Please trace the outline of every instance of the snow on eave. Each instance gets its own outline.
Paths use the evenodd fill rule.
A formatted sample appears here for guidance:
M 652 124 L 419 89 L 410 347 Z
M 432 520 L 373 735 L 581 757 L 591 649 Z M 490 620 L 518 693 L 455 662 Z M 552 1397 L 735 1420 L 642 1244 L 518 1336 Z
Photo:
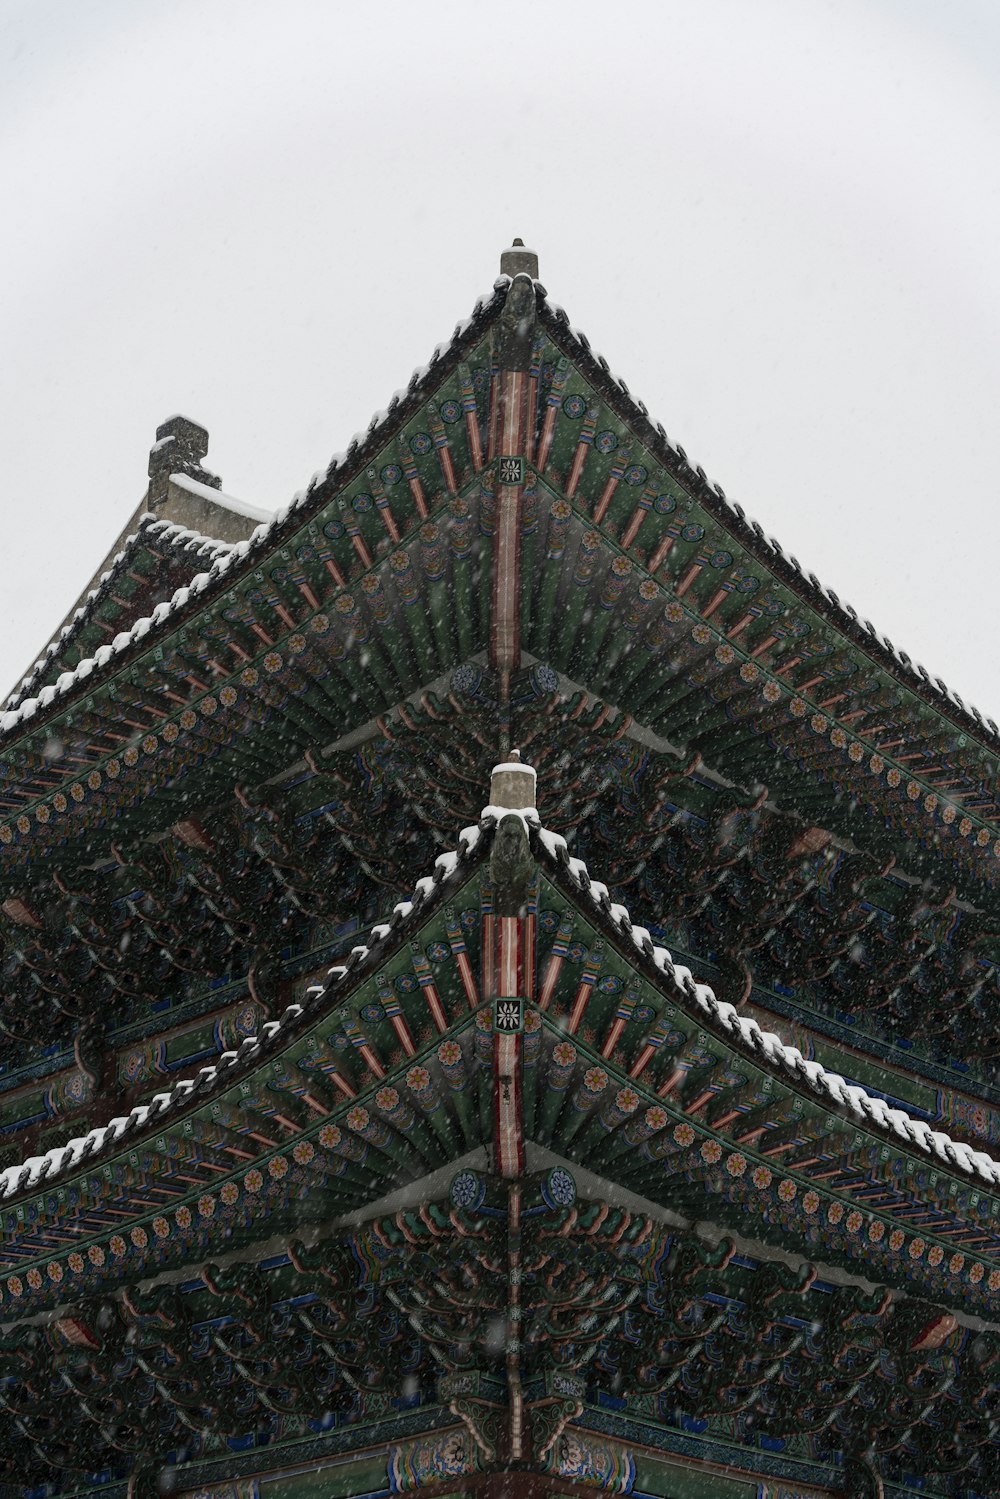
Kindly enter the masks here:
M 798 560 L 724 492 L 722 486 L 708 478 L 702 466 L 692 463 L 682 445 L 671 441 L 661 423 L 654 423 L 644 403 L 633 396 L 625 383 L 612 372 L 606 359 L 594 352 L 584 332 L 572 326 L 564 309 L 547 298 L 538 283 L 539 308 L 558 329 L 557 338 L 576 344 L 583 362 L 592 365 L 592 378 L 626 403 L 622 418 L 638 429 L 637 435 L 670 464 L 683 468 L 682 481 L 695 489 L 711 510 L 722 504 L 746 535 L 736 537 L 751 550 L 766 549 L 792 576 L 792 581 L 804 590 L 805 601 L 827 616 L 833 626 L 854 640 L 862 649 L 874 649 L 876 662 L 903 679 L 941 711 L 957 712 L 978 737 L 986 736 L 988 749 L 1000 755 L 1000 728 L 997 723 L 910 657 L 829 587 L 822 584 L 814 573 L 807 573 Z
M 648 969 L 653 968 L 659 985 L 669 984 L 676 1000 L 700 1023 L 705 1019 L 715 1023 L 739 1049 L 749 1054 L 754 1062 L 780 1074 L 812 1092 L 827 1104 L 846 1109 L 861 1123 L 926 1156 L 935 1156 L 944 1166 L 975 1177 L 993 1190 L 1000 1186 L 1000 1162 L 891 1106 L 817 1063 L 804 1058 L 798 1049 L 785 1043 L 774 1033 L 762 1031 L 754 1019 L 741 1015 L 732 1004 L 718 1000 L 710 986 L 697 982 L 689 969 L 674 962 L 668 950 L 654 944 L 647 929 L 633 925 L 627 907 L 611 902 L 606 885 L 592 879 L 583 860 L 571 857 L 564 837 L 539 827 L 532 836 L 564 878 L 569 878 L 577 890 L 592 900 L 626 946 L 632 945 Z
M 70 692 L 124 651 L 150 635 L 160 633 L 194 593 L 201 593 L 220 582 L 228 571 L 265 547 L 291 518 L 314 502 L 324 503 L 328 496 L 319 491 L 343 477 L 343 471 L 354 464 L 361 449 L 371 446 L 402 404 L 424 398 L 424 387 L 440 362 L 488 311 L 500 310 L 499 292 L 507 287 L 509 277 L 500 277 L 491 295 L 480 297 L 470 316 L 457 325 L 451 339 L 436 348 L 428 365 L 415 371 L 404 393 L 394 396 L 386 411 L 375 414 L 366 433 L 357 435 L 344 453 L 335 455 L 325 470 L 316 472 L 306 490 L 298 491 L 289 503 L 257 527 L 249 538 L 227 547 L 223 553 L 223 544 L 211 542 L 220 553 L 207 572 L 201 573 L 175 592 L 170 601 L 157 606 L 150 617 L 139 618 L 130 629 L 59 677 L 55 685 L 41 689 L 37 696 L 27 696 L 37 682 L 38 666 L 9 700 L 8 711 L 0 713 L 0 742 Z M 215 499 L 218 493 L 206 486 L 207 493 Z
M 197 497 L 205 500 L 243 518 L 268 525 L 274 518 L 274 511 L 253 505 L 200 482 L 183 473 L 169 475 L 169 483 Z
M 411 899 L 397 903 L 388 921 L 373 926 L 368 944 L 355 946 L 343 963 L 329 969 L 326 982 L 309 987 L 302 1004 L 288 1005 L 279 1020 L 264 1022 L 259 1035 L 246 1038 L 236 1050 L 222 1052 L 217 1063 L 200 1068 L 195 1078 L 182 1080 L 130 1111 L 62 1145 L 0 1171 L 0 1203 L 52 1182 L 85 1161 L 89 1166 L 95 1157 L 151 1125 L 160 1131 L 184 1105 L 204 1102 L 208 1094 L 231 1087 L 238 1070 L 258 1061 L 263 1054 L 286 1042 L 296 1021 L 351 990 L 359 976 L 358 969 L 363 964 L 372 969 L 386 960 L 386 947 L 414 913 L 422 921 L 429 905 L 468 867 L 479 850 L 486 824 L 462 829 L 457 851 L 438 855 L 432 874 L 417 881 Z
M 13 711 L 33 694 L 39 678 L 68 646 L 79 631 L 89 620 L 105 589 L 115 578 L 141 541 L 154 536 L 178 551 L 188 552 L 194 557 L 212 559 L 229 553 L 231 545 L 203 535 L 183 526 L 158 518 L 149 511 L 139 516 L 136 531 L 130 535 L 86 598 L 47 646 L 30 671 L 8 697 L 6 705 L 8 711 Z

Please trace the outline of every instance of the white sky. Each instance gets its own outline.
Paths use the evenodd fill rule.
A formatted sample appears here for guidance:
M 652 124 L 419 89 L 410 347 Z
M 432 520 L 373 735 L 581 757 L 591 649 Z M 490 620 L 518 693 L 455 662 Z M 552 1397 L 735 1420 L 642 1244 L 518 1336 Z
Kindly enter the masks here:
M 655 0 L 651 3 L 305 3 L 294 0 L 0 0 L 0 405 L 3 565 L 0 593 L 0 689 L 28 667 L 141 496 L 155 425 L 179 409 L 210 428 L 210 464 L 231 494 L 277 509 L 404 383 L 495 279 L 500 249 L 518 234 L 540 252 L 542 281 L 676 441 L 818 576 L 986 713 L 1000 714 L 993 572 L 1000 555 L 1000 195 L 1000 4 L 984 0 Z

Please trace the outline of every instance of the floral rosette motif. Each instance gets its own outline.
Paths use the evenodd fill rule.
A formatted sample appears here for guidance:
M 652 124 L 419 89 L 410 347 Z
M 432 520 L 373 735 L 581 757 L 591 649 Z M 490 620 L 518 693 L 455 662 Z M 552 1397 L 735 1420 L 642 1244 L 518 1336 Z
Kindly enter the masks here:
M 123 1258 L 127 1250 L 127 1243 L 123 1236 L 119 1234 L 114 1234 L 109 1241 L 109 1247 L 113 1255 L 117 1258 Z
M 773 1179 L 773 1175 L 771 1169 L 763 1165 L 758 1165 L 753 1170 L 751 1174 L 751 1179 L 755 1187 L 760 1191 L 765 1191 L 770 1187 Z
M 466 1078 L 463 1054 L 459 1043 L 450 1039 L 441 1043 L 437 1050 L 437 1059 L 446 1083 L 453 1089 L 460 1090 L 466 1086 Z
M 924 1240 L 919 1237 L 915 1237 L 910 1243 L 908 1247 L 908 1253 L 910 1258 L 914 1260 L 920 1259 L 923 1255 L 926 1246 Z
M 224 1206 L 229 1207 L 233 1205 L 238 1199 L 239 1195 L 239 1189 L 237 1184 L 231 1180 L 224 1183 L 220 1190 L 219 1196 Z
M 868 1238 L 873 1243 L 879 1243 L 884 1239 L 885 1233 L 885 1225 L 880 1219 L 875 1219 L 869 1224 L 868 1231 Z
M 991 1271 L 987 1283 L 989 1291 L 994 1292 L 1000 1290 L 1000 1270 L 995 1269 Z
M 55 1284 L 60 1283 L 64 1276 L 63 1266 L 58 1261 L 52 1261 L 47 1266 L 47 1273 L 50 1280 Z
M 894 1253 L 898 1253 L 903 1246 L 905 1239 L 905 1233 L 900 1229 L 894 1229 L 890 1235 L 889 1242 L 889 1248 Z
M 308 1165 L 314 1159 L 315 1151 L 311 1141 L 305 1140 L 297 1142 L 293 1148 L 292 1153 L 293 1159 L 297 1165 L 304 1166 Z
M 432 1091 L 432 1081 L 430 1073 L 424 1066 L 415 1065 L 408 1070 L 405 1077 L 406 1086 L 418 1099 Z
M 176 1211 L 174 1216 L 177 1226 L 182 1229 L 186 1229 L 191 1226 L 192 1220 L 192 1214 L 190 1208 L 186 1206 L 181 1206 Z
M 463 1059 L 460 1045 L 455 1040 L 446 1040 L 440 1044 L 437 1055 L 439 1063 L 446 1068 L 453 1068 L 461 1064 Z
M 244 1190 L 251 1195 L 259 1193 L 263 1185 L 263 1177 L 261 1172 L 256 1168 L 252 1168 L 246 1174 L 243 1179 Z
M 932 1268 L 936 1268 L 942 1263 L 944 1256 L 944 1251 L 942 1245 L 932 1245 L 927 1252 L 927 1262 Z
M 28 1285 L 32 1290 L 38 1290 L 42 1287 L 43 1281 L 41 1273 L 35 1266 L 27 1271 L 25 1278 Z
M 568 1087 L 577 1059 L 577 1049 L 571 1042 L 563 1041 L 556 1044 L 551 1052 L 549 1079 L 550 1086 L 558 1091 L 562 1091 Z
M 269 1176 L 274 1180 L 278 1181 L 285 1177 L 289 1170 L 289 1164 L 287 1159 L 283 1156 L 274 1156 L 269 1160 L 267 1168 Z
M 789 1178 L 784 1178 L 779 1184 L 777 1191 L 779 1199 L 786 1204 L 793 1201 L 797 1193 L 797 1184 Z
M 598 1116 L 598 1121 L 602 1128 L 610 1132 L 629 1119 L 638 1109 L 640 1101 L 639 1096 L 633 1088 L 627 1086 L 617 1090 L 613 1095 L 602 1104 Z
M 728 1156 L 726 1162 L 726 1169 L 728 1174 L 734 1178 L 740 1178 L 744 1176 L 747 1166 L 746 1157 L 739 1153 L 733 1153 Z
M 198 1200 L 198 1211 L 201 1217 L 208 1218 L 214 1216 L 215 1210 L 215 1200 L 210 1194 L 204 1194 Z
M 690 1147 L 696 1138 L 694 1129 L 687 1123 L 681 1122 L 675 1126 L 673 1133 L 673 1137 L 676 1144 L 683 1148 Z
M 21 1278 L 16 1275 L 11 1275 L 7 1280 L 6 1284 L 8 1290 L 13 1297 L 20 1298 L 23 1294 L 23 1284 Z
M 845 1208 L 843 1203 L 839 1201 L 834 1201 L 828 1206 L 827 1216 L 828 1222 L 832 1225 L 836 1225 L 841 1222 L 845 1214 Z
M 142 1227 L 137 1225 L 132 1228 L 129 1235 L 131 1241 L 134 1247 L 140 1250 L 145 1249 L 148 1244 L 148 1236 L 146 1230 Z
M 965 1265 L 966 1258 L 964 1254 L 957 1252 L 950 1257 L 948 1268 L 951 1274 L 956 1276 L 960 1275 Z
M 67 1263 L 71 1271 L 75 1274 L 81 1274 L 85 1267 L 85 1262 L 83 1256 L 77 1251 L 72 1251 L 67 1258 Z
M 155 1236 L 160 1239 L 165 1238 L 169 1236 L 170 1228 L 168 1220 L 163 1215 L 159 1215 L 152 1220 L 152 1229 Z
M 630 1120 L 625 1129 L 625 1137 L 631 1145 L 641 1145 L 653 1135 L 665 1129 L 669 1121 L 669 1115 L 661 1106 L 655 1105 L 646 1109 L 640 1118 Z
M 701 1145 L 700 1152 L 702 1159 L 708 1164 L 715 1164 L 720 1160 L 722 1153 L 722 1148 L 719 1142 L 714 1139 L 705 1139 Z
M 805 1213 L 811 1216 L 817 1212 L 820 1205 L 820 1199 L 818 1194 L 812 1189 L 808 1189 L 804 1195 L 802 1201 L 802 1206 Z
M 985 1266 L 980 1262 L 976 1261 L 970 1267 L 968 1273 L 968 1278 L 971 1284 L 978 1285 L 981 1281 L 985 1273 Z
M 91 1264 L 98 1268 L 104 1265 L 105 1261 L 105 1252 L 102 1246 L 93 1244 L 88 1247 L 88 1258 Z

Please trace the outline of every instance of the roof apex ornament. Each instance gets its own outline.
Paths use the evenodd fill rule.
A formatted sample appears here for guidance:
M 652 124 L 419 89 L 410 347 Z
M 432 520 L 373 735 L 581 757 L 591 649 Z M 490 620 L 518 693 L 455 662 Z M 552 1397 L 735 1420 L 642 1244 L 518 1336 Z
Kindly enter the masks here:
M 503 251 L 501 255 L 500 273 L 513 278 L 520 274 L 526 274 L 533 280 L 539 279 L 539 261 L 537 253 L 525 247 L 522 239 L 515 237 L 510 248 Z
M 491 773 L 490 804 L 493 808 L 520 811 L 536 808 L 536 772 L 534 768 L 521 762 L 519 750 L 513 749 L 509 760 L 494 766 Z

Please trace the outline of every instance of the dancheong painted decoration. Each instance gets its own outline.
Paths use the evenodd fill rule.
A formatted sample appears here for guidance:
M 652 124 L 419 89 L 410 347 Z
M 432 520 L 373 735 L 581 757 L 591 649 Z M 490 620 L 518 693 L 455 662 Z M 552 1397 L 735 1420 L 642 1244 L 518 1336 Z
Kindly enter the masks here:
M 933 680 L 787 556 L 687 459 L 545 296 L 533 253 L 515 244 L 492 291 L 383 415 L 279 514 L 264 516 L 223 493 L 196 423 L 173 417 L 157 432 L 145 502 L 0 719 L 0 1499 L 325 1499 L 410 1493 L 544 1496 L 595 1490 L 668 1499 L 994 1499 L 1000 1491 L 1000 821 L 998 729 Z

